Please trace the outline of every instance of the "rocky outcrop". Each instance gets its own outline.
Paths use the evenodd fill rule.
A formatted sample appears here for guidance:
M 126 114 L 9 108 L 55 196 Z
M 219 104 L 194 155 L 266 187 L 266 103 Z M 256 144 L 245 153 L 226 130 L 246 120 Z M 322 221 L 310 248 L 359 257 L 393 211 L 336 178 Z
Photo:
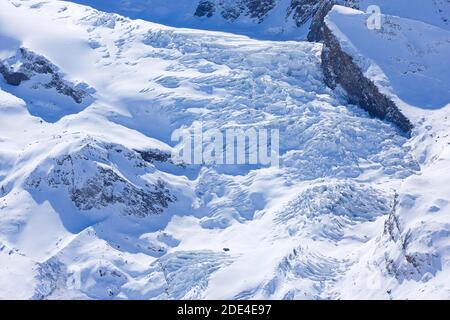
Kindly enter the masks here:
M 219 1 L 209 0 L 201 0 L 194 15 L 198 17 L 212 17 L 218 11 L 222 17 L 227 20 L 233 21 L 242 16 L 246 16 L 256 20 L 259 24 L 263 21 L 271 10 L 275 7 L 279 0 L 237 0 L 233 2 L 220 0 Z
M 330 88 L 334 89 L 338 86 L 342 87 L 346 92 L 350 103 L 358 105 L 367 111 L 372 116 L 387 120 L 395 124 L 406 133 L 410 133 L 413 127 L 411 122 L 402 113 L 393 101 L 388 97 L 380 92 L 378 88 L 370 79 L 366 78 L 358 65 L 350 55 L 343 50 L 338 40 L 329 28 L 324 23 L 323 27 L 324 47 L 322 54 L 322 66 L 326 83 Z
M 158 150 L 144 150 L 146 151 L 138 150 L 134 150 L 138 153 L 139 153 L 143 160 L 144 160 L 150 163 L 161 162 L 172 163 L 171 155 L 169 152 L 165 152 Z
M 411 245 L 414 241 L 426 239 L 427 243 L 432 243 L 434 238 L 438 238 L 435 231 L 424 233 L 420 231 L 412 229 L 405 230 L 399 218 L 398 214 L 399 196 L 396 194 L 394 205 L 388 218 L 385 223 L 383 237 L 385 249 L 384 258 L 384 263 L 386 271 L 392 276 L 401 281 L 405 280 L 428 281 L 430 277 L 434 276 L 436 272 L 442 269 L 440 255 L 432 250 L 428 252 L 418 251 L 419 246 L 415 245 Z
M 310 14 L 311 22 L 310 28 L 307 36 L 307 40 L 313 42 L 322 42 L 324 39 L 324 30 L 325 18 L 329 12 L 330 12 L 334 5 L 341 5 L 356 9 L 359 9 L 359 0 L 321 0 L 319 1 L 311 1 L 317 3 L 317 4 Z M 292 0 L 295 1 L 302 1 L 300 0 Z M 311 0 L 304 0 L 309 1 Z
M 4 64 L 0 63 L 0 72 L 7 83 L 14 86 L 18 86 L 23 81 L 29 80 L 29 77 L 25 74 L 21 72 L 16 72 L 7 68 Z
M 323 37 L 323 27 L 324 19 L 335 3 L 354 8 L 359 8 L 359 0 L 291 0 L 287 3 L 279 0 L 200 0 L 193 16 L 210 18 L 218 14 L 223 18 L 231 22 L 241 17 L 248 17 L 259 23 L 265 21 L 271 14 L 271 12 L 284 13 L 284 23 L 289 26 L 292 22 L 299 28 L 311 23 L 310 29 L 307 37 L 308 41 L 322 41 Z M 285 28 L 282 24 L 277 27 Z
M 8 84 L 15 86 L 21 85 L 24 81 L 28 81 L 39 76 L 39 80 L 32 84 L 34 89 L 42 88 L 49 89 L 53 88 L 60 94 L 70 97 L 78 104 L 82 103 L 85 98 L 89 97 L 93 90 L 83 83 L 75 84 L 65 80 L 57 67 L 44 57 L 24 48 L 20 48 L 15 55 L 0 62 L 0 73 Z
M 312 20 L 309 32 L 307 36 L 307 40 L 313 42 L 318 42 L 322 41 L 324 37 L 323 32 L 324 34 L 324 20 L 326 16 L 331 10 L 336 3 L 336 0 L 327 0 L 321 2 L 314 14 Z
M 207 17 L 209 18 L 213 16 L 215 12 L 215 3 L 209 0 L 201 0 L 194 14 L 194 16 L 201 17 Z
M 142 177 L 152 172 L 153 166 L 146 161 L 136 152 L 114 144 L 108 144 L 88 140 L 79 150 L 69 154 L 57 157 L 38 167 L 27 180 L 27 188 L 34 193 L 46 189 L 59 189 L 66 190 L 70 199 L 79 210 L 84 211 L 114 207 L 125 214 L 140 217 L 161 213 L 177 198 L 172 195 L 163 181 L 158 179 L 154 182 L 150 182 Z
M 267 16 L 270 11 L 274 8 L 278 1 L 276 0 L 247 0 L 245 3 L 249 13 L 249 17 L 257 19 L 260 22 Z

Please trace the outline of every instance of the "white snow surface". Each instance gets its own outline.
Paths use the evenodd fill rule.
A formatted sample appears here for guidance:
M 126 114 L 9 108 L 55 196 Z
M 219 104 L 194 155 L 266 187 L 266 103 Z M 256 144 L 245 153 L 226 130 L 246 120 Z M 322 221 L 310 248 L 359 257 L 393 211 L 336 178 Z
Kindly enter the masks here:
M 338 39 L 343 50 L 350 54 L 368 78 L 372 80 L 382 92 L 392 99 L 406 116 L 413 121 L 415 128 L 411 141 L 412 151 L 422 168 L 420 174 L 406 179 L 398 190 L 398 197 L 383 234 L 365 248 L 365 253 L 357 265 L 341 280 L 345 283 L 343 299 L 356 296 L 360 298 L 435 299 L 447 298 L 450 291 L 444 280 L 449 276 L 448 270 L 450 262 L 449 231 L 450 212 L 448 206 L 450 191 L 447 185 L 450 147 L 449 129 L 450 103 L 450 68 L 448 63 L 450 55 L 450 34 L 442 19 L 430 19 L 429 11 L 414 4 L 406 7 L 405 17 L 382 15 L 382 29 L 370 30 L 365 26 L 368 15 L 360 11 L 336 5 L 324 21 Z M 377 285 L 378 290 L 367 290 L 360 286 L 348 285 L 369 278 Z M 447 5 L 441 11 L 447 19 L 450 3 L 435 0 L 435 4 Z M 410 19 L 413 9 L 422 13 L 420 21 Z M 393 278 L 387 280 L 384 274 L 379 272 L 381 265 Z M 401 6 L 402 0 L 391 4 Z
M 439 27 L 443 29 L 450 30 L 450 0 L 426 0 L 428 1 L 419 0 L 348 0 L 349 3 L 354 2 L 357 6 L 358 9 L 365 11 L 370 6 L 376 5 L 380 7 L 382 13 L 386 15 L 396 16 L 409 19 L 424 22 Z
M 431 298 L 450 298 L 449 276 L 449 192 L 447 187 L 450 141 L 446 107 L 434 108 L 404 100 L 404 107 L 414 111 L 416 130 L 409 140 L 391 124 L 372 118 L 324 85 L 320 64 L 321 45 L 312 43 L 262 41 L 228 33 L 173 28 L 141 20 L 134 20 L 64 1 L 1 0 L 0 5 L 0 60 L 17 56 L 18 48 L 25 48 L 49 60 L 69 84 L 85 83 L 91 88 L 92 100 L 75 108 L 61 108 L 69 99 L 53 88 L 43 88 L 39 76 L 15 88 L 0 79 L 0 299 L 246 299 Z M 200 120 L 206 128 L 276 128 L 280 129 L 281 163 L 280 168 L 201 166 L 182 166 L 162 161 L 147 161 L 138 151 L 170 152 L 174 146 L 169 134 L 177 128 L 190 128 Z M 161 206 L 167 199 L 167 208 L 147 212 L 145 196 L 150 193 Z M 57 118 L 47 118 L 53 109 L 66 111 Z

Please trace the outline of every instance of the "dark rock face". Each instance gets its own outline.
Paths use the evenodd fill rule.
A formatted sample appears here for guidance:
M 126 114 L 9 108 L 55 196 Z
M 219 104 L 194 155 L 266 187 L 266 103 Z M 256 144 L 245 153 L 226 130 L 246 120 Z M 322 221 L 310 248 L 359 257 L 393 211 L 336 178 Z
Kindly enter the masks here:
M 324 37 L 324 20 L 328 13 L 330 12 L 334 5 L 343 5 L 355 9 L 359 9 L 359 5 L 358 0 L 321 0 L 317 1 L 313 1 L 318 3 L 315 7 L 312 3 L 310 6 L 313 10 L 309 9 L 311 19 L 311 24 L 309 32 L 307 38 L 308 41 L 315 42 L 322 42 Z M 308 11 L 308 6 L 304 8 Z M 306 19 L 305 23 L 309 18 L 305 17 Z M 301 0 L 292 0 L 295 1 L 303 1 Z M 307 0 L 305 1 L 311 1 Z
M 324 0 L 319 6 L 313 17 L 311 24 L 309 34 L 308 32 L 307 40 L 313 42 L 319 42 L 323 40 L 324 26 L 324 20 L 326 16 L 337 2 L 334 0 Z
M 410 244 L 418 237 L 414 230 L 410 230 L 406 231 L 396 213 L 399 205 L 398 195 L 396 195 L 394 205 L 387 220 L 385 222 L 383 235 L 389 248 L 389 242 L 394 243 L 397 250 L 390 250 L 384 254 L 384 264 L 387 272 L 399 281 L 410 280 L 420 281 L 424 279 L 423 276 L 428 273 L 434 276 L 438 270 L 442 269 L 440 255 L 433 252 L 417 252 L 415 247 Z M 432 239 L 434 235 L 432 231 L 426 236 Z
M 245 3 L 249 13 L 249 17 L 257 19 L 261 23 L 268 14 L 275 6 L 277 4 L 277 0 L 246 0 Z
M 2 64 L 0 64 L 0 72 L 7 83 L 14 86 L 18 86 L 23 81 L 29 80 L 28 76 L 26 74 L 19 72 L 15 72 L 11 70 L 10 70 Z
M 364 76 L 358 65 L 354 62 L 352 57 L 342 50 L 339 42 L 328 27 L 324 24 L 323 30 L 324 40 L 324 48 L 322 54 L 322 66 L 326 83 L 330 88 L 335 89 L 339 84 L 347 93 L 350 103 L 359 105 L 373 116 L 390 121 L 397 125 L 400 129 L 409 134 L 413 127 L 411 123 L 401 112 L 393 101 L 381 93 L 375 84 Z
M 53 88 L 61 94 L 71 97 L 78 104 L 82 103 L 84 98 L 89 96 L 89 91 L 91 91 L 86 84 L 82 84 L 76 85 L 64 80 L 63 77 L 58 68 L 45 58 L 25 48 L 20 48 L 16 54 L 16 55 L 3 61 L 0 61 L 0 72 L 7 83 L 14 86 L 19 86 L 22 82 L 30 80 L 34 77 L 41 75 L 46 77 L 42 83 L 34 84 L 35 88 L 40 86 L 48 89 Z
M 123 204 L 125 213 L 131 215 L 142 217 L 152 214 L 159 214 L 163 212 L 173 200 L 170 195 L 163 182 L 160 179 L 157 184 L 151 186 L 146 184 L 146 188 L 139 188 L 127 182 L 111 169 L 98 168 L 98 174 L 85 182 L 81 187 L 71 189 L 71 199 L 79 210 L 87 211 L 94 209 L 99 209 L 110 205 Z M 114 191 L 115 186 L 123 186 L 119 192 Z
M 300 27 L 313 17 L 319 8 L 321 4 L 322 0 L 292 0 L 289 8 L 287 14 L 288 16 L 292 16 L 297 26 Z
M 136 152 L 115 144 L 104 144 L 94 141 L 88 141 L 80 150 L 68 155 L 52 159 L 47 170 L 38 167 L 27 180 L 28 190 L 38 191 L 45 188 L 66 190 L 70 199 L 80 211 L 89 211 L 95 209 L 100 210 L 104 208 L 114 207 L 123 214 L 144 217 L 154 214 L 160 214 L 168 207 L 170 203 L 175 201 L 176 197 L 172 195 L 162 180 L 151 183 L 141 177 L 152 172 L 152 166 Z
M 232 1 L 220 0 L 200 0 L 196 10 L 193 16 L 210 18 L 216 14 L 220 14 L 225 20 L 233 21 L 242 16 L 246 16 L 251 18 L 260 24 L 269 16 L 271 11 L 277 6 L 283 3 L 279 0 L 236 0 Z M 310 22 L 312 23 L 308 37 L 308 41 L 322 41 L 322 26 L 326 15 L 330 11 L 334 4 L 339 4 L 354 8 L 359 8 L 358 0 L 291 0 L 287 8 L 281 8 L 285 11 L 285 22 L 292 19 L 297 27 L 301 27 Z
M 218 11 L 222 17 L 227 20 L 233 21 L 242 16 L 247 16 L 255 20 L 259 23 L 261 23 L 272 9 L 276 6 L 279 0 L 237 0 L 232 4 L 219 0 L 201 0 L 194 15 L 200 17 L 212 17 Z
M 201 17 L 208 17 L 208 18 L 213 16 L 215 11 L 215 5 L 212 1 L 206 0 L 201 0 L 194 14 L 194 16 Z
M 223 18 L 232 22 L 242 16 L 250 17 L 260 24 L 275 11 L 280 13 L 280 6 L 285 13 L 284 22 L 280 23 L 279 27 L 284 27 L 283 23 L 290 24 L 292 20 L 298 28 L 302 27 L 310 23 L 309 31 L 307 36 L 307 40 L 313 42 L 323 42 L 323 31 L 324 19 L 334 5 L 341 5 L 356 9 L 360 9 L 360 0 L 291 0 L 287 3 L 280 0 L 199 0 L 199 3 L 193 16 L 210 18 L 219 13 Z

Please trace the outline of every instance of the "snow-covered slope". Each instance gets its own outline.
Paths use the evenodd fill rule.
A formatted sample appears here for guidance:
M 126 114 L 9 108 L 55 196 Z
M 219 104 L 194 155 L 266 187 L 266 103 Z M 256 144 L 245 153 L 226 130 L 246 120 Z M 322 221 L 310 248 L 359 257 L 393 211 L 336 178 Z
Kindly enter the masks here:
M 376 5 L 380 7 L 382 13 L 387 15 L 398 16 L 404 18 L 420 21 L 448 30 L 450 30 L 450 0 L 431 0 L 427 1 L 419 0 L 354 0 L 355 6 L 351 7 L 365 11 L 370 5 Z
M 337 37 L 343 50 L 351 55 L 366 76 L 373 81 L 386 94 L 391 96 L 395 95 L 406 104 L 420 108 L 433 109 L 439 109 L 446 106 L 450 101 L 450 64 L 444 63 L 450 56 L 450 32 L 434 26 L 417 21 L 388 15 L 382 15 L 382 28 L 378 30 L 370 30 L 366 26 L 369 15 L 357 10 L 335 6 L 326 19 L 326 24 Z M 411 117 L 414 110 L 403 110 Z
M 311 23 L 315 18 L 323 19 L 323 15 L 320 11 L 324 9 L 329 10 L 333 4 L 343 5 L 365 11 L 371 5 L 378 5 L 383 13 L 391 15 L 396 15 L 421 21 L 450 30 L 450 0 L 432 0 L 428 1 L 420 0 L 284 0 L 179 0 L 175 1 L 157 0 L 119 0 L 115 1 L 103 0 L 71 0 L 74 2 L 92 6 L 100 10 L 118 13 L 133 18 L 138 18 L 177 27 L 183 27 L 230 32 L 248 35 L 257 38 L 278 40 L 289 39 L 315 39 L 314 35 L 309 35 Z
M 177 27 L 183 27 L 230 32 L 248 35 L 258 38 L 273 39 L 279 39 L 306 38 L 309 27 L 309 21 L 312 17 L 320 1 L 272 0 L 255 1 L 251 0 L 183 0 L 175 1 L 153 0 L 112 1 L 104 0 L 77 0 L 72 2 L 89 5 L 101 10 L 118 13 L 129 17 L 143 19 Z
M 325 85 L 321 67 L 321 43 L 260 41 L 228 33 L 173 28 L 141 20 L 134 20 L 64 1 L 8 0 L 0 2 L 0 59 L 2 70 L 0 86 L 0 298 L 41 299 L 68 298 L 95 299 L 161 299 L 226 298 L 311 299 L 376 297 L 387 298 L 427 298 L 421 291 L 425 281 L 429 292 L 443 299 L 450 296 L 444 276 L 448 275 L 446 220 L 448 196 L 442 186 L 447 157 L 448 129 L 439 117 L 445 108 L 429 110 L 430 116 L 418 123 L 411 141 L 393 124 L 374 118 Z M 174 162 L 169 155 L 176 144 L 170 140 L 171 133 L 178 128 L 192 129 L 200 121 L 204 128 L 275 128 L 280 130 L 280 167 L 192 165 Z M 418 185 L 435 181 L 429 194 L 419 191 Z M 418 271 L 407 276 L 412 261 L 419 261 Z M 423 131 L 430 125 L 439 125 L 439 131 Z M 401 250 L 405 238 L 412 240 L 405 250 Z M 380 257 L 392 262 L 387 269 Z M 414 208 L 407 221 L 404 212 Z M 426 218 L 421 213 L 429 205 Z M 127 9 L 140 9 L 135 3 Z M 188 1 L 176 4 L 181 9 Z
M 367 79 L 373 83 L 381 93 L 393 101 L 399 109 L 415 126 L 411 142 L 413 146 L 412 152 L 419 161 L 422 168 L 420 175 L 406 179 L 399 190 L 394 208 L 385 224 L 384 232 L 364 248 L 366 252 L 360 262 L 351 269 L 344 279 L 342 283 L 356 283 L 352 286 L 346 284 L 344 297 L 377 298 L 391 297 L 398 298 L 416 298 L 415 288 L 421 283 L 421 298 L 437 298 L 448 297 L 449 288 L 442 284 L 449 276 L 450 255 L 449 246 L 449 226 L 450 212 L 448 207 L 450 191 L 447 187 L 450 149 L 449 127 L 450 107 L 450 67 L 446 62 L 450 56 L 450 34 L 447 30 L 437 27 L 442 21 L 434 19 L 432 25 L 415 20 L 386 15 L 382 15 L 382 28 L 378 30 L 369 30 L 366 26 L 368 15 L 362 12 L 336 5 L 326 18 L 325 22 L 331 36 L 337 38 L 339 50 L 344 54 L 348 54 Z M 368 276 L 380 285 L 371 290 L 357 284 Z M 340 77 L 351 78 L 350 74 L 343 73 Z

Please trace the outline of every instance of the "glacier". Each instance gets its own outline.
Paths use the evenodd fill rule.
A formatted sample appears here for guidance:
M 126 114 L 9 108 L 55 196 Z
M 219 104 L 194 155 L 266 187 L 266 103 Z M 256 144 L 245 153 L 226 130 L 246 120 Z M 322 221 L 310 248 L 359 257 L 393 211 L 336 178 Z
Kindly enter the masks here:
M 450 39 L 447 22 L 441 18 L 450 11 L 427 11 L 418 22 L 421 5 L 396 18 L 405 2 L 378 1 L 390 27 L 372 33 L 364 27 L 366 1 L 353 2 L 352 9 L 335 6 L 324 21 L 346 52 L 383 94 L 392 99 L 413 125 L 410 136 L 392 122 L 373 117 L 356 103 L 350 103 L 346 92 L 339 86 L 334 89 L 327 87 L 321 61 L 325 44 L 302 41 L 309 26 L 299 26 L 270 9 L 263 21 L 243 30 L 244 21 L 216 23 L 221 17 L 190 18 L 197 8 L 197 1 L 183 1 L 175 6 L 154 6 L 152 14 L 138 15 L 149 8 L 146 1 L 122 1 L 106 8 L 105 1 L 7 0 L 0 1 L 0 194 L 0 299 L 449 299 L 450 241 L 448 176 L 450 143 L 448 58 Z M 272 128 L 280 131 L 280 167 L 199 165 L 173 162 L 169 156 L 176 146 L 170 134 L 179 127 L 190 131 L 200 121 L 205 129 L 250 128 Z M 288 23 L 291 33 L 265 35 L 266 24 L 271 26 Z M 445 0 L 436 0 L 436 4 L 445 8 Z M 163 20 L 162 15 L 170 15 L 174 20 Z M 401 61 L 394 60 L 401 51 Z

